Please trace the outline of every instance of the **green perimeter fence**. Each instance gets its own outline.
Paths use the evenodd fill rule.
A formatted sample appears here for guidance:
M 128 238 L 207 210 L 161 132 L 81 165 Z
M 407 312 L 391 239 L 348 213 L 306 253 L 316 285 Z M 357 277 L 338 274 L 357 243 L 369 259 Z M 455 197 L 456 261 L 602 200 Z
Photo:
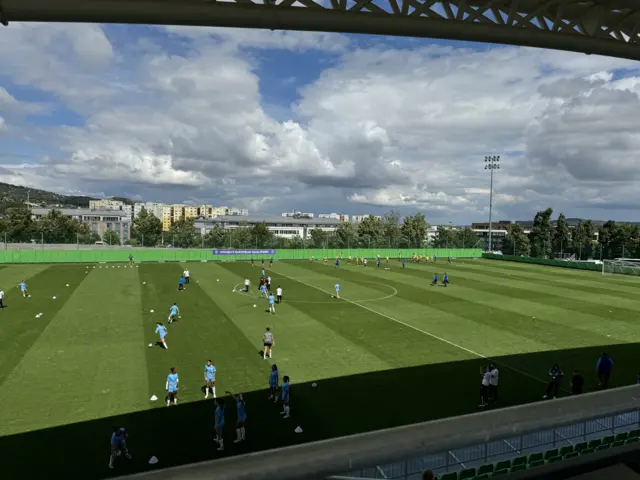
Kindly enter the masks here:
M 0 250 L 0 263 L 82 263 L 127 262 L 129 255 L 133 255 L 135 262 L 191 262 L 214 261 L 248 261 L 252 259 L 257 261 L 273 259 L 282 260 L 310 259 L 314 255 L 317 261 L 324 258 L 333 259 L 342 254 L 343 260 L 350 256 L 354 257 L 373 258 L 379 255 L 384 258 L 388 256 L 392 259 L 405 258 L 410 258 L 413 254 L 432 257 L 473 258 L 478 258 L 482 256 L 482 249 L 424 249 L 420 250 L 400 249 L 291 249 L 273 250 L 273 255 L 267 250 L 237 250 L 169 249 L 69 250 Z M 214 255 L 214 251 L 225 252 Z
M 602 271 L 602 265 L 591 262 L 584 262 L 566 261 L 551 259 L 546 259 L 531 257 L 525 257 L 509 255 L 499 255 L 486 253 L 482 253 L 482 258 L 515 262 L 567 268 L 594 271 Z

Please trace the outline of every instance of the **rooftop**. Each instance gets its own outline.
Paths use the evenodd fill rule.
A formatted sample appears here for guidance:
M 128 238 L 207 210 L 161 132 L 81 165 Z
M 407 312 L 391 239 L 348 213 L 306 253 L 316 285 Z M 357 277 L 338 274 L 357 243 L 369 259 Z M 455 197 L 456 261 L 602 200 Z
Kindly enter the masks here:
M 83 216 L 94 215 L 116 217 L 127 217 L 127 212 L 120 210 L 98 209 L 80 208 L 74 209 L 74 208 L 55 208 L 56 209 L 66 216 Z M 33 215 L 47 215 L 53 208 L 33 208 L 31 211 Z
M 196 218 L 196 222 L 228 223 L 238 223 L 245 222 L 249 224 L 254 224 L 262 222 L 269 224 L 284 225 L 284 224 L 293 225 L 317 225 L 336 226 L 342 223 L 340 220 L 328 218 L 314 218 L 310 219 L 306 218 L 298 218 L 275 216 L 267 216 L 250 215 L 246 216 L 220 216 L 210 219 Z

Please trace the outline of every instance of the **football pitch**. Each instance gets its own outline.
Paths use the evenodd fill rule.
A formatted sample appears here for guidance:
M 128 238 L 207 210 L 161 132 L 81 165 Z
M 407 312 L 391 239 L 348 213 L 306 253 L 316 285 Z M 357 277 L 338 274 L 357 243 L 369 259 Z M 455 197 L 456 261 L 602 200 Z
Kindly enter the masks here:
M 572 368 L 582 371 L 586 391 L 596 390 L 595 365 L 604 350 L 614 359 L 613 385 L 635 384 L 640 366 L 638 359 L 640 283 L 636 278 L 496 261 L 463 259 L 433 264 L 408 264 L 404 270 L 398 261 L 365 267 L 342 262 L 340 269 L 315 261 L 277 262 L 265 272 L 272 277 L 272 291 L 281 285 L 284 299 L 272 316 L 256 288 L 261 268 L 244 262 L 183 264 L 11 265 L 0 267 L 0 285 L 5 291 L 5 309 L 0 312 L 0 444 L 6 478 L 25 478 L 40 475 L 89 479 L 149 470 L 148 458 L 156 456 L 160 467 L 222 457 L 478 411 L 481 367 L 493 361 L 500 370 L 500 406 L 507 406 L 542 400 L 551 365 L 559 362 L 565 373 L 563 388 L 566 396 Z M 235 404 L 226 396 L 225 452 L 217 452 L 213 441 L 214 401 L 202 395 L 204 365 L 211 358 L 217 369 L 217 394 L 243 392 L 247 403 L 247 441 L 234 445 Z M 291 379 L 291 419 L 281 418 L 282 407 L 268 400 L 267 387 L 272 362 Z M 112 425 L 126 427 L 133 460 L 118 459 L 114 472 L 107 468 Z M 178 303 L 182 319 L 168 326 L 168 351 L 156 346 L 155 322 L 165 322 L 172 303 Z M 166 376 L 176 366 L 180 377 L 179 406 L 168 408 L 164 402 Z M 272 361 L 261 358 L 262 334 L 269 325 L 276 340 Z M 184 292 L 177 292 L 178 278 L 187 267 L 192 279 Z M 449 287 L 429 285 L 435 272 L 450 276 Z M 24 278 L 32 297 L 23 299 L 15 286 Z M 248 294 L 238 292 L 247 277 L 253 283 Z M 331 298 L 335 283 L 340 283 L 342 300 Z

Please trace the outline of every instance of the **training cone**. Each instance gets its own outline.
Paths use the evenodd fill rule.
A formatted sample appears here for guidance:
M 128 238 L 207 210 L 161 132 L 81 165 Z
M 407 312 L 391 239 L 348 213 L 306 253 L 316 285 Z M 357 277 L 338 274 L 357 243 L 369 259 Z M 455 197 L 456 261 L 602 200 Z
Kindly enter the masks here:
M 158 463 L 158 461 L 157 457 L 153 456 L 152 456 L 149 461 L 149 464 L 153 465 Z
M 153 394 L 150 398 L 151 401 L 157 401 L 158 399 L 158 397 L 154 395 Z
M 66 287 L 69 287 L 71 285 L 67 284 L 66 283 Z
M 299 426 L 294 430 L 296 434 L 297 432 L 298 434 L 303 432 L 302 428 Z
M 152 309 L 151 308 L 150 313 L 154 313 L 154 310 Z
M 55 300 L 56 298 L 56 296 L 53 296 L 52 299 Z

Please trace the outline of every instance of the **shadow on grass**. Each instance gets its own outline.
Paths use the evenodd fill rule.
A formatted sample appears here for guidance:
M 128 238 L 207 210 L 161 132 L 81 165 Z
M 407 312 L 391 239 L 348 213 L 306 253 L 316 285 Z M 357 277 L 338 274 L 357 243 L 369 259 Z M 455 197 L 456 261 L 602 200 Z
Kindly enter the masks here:
M 314 389 L 311 383 L 298 383 L 292 377 L 291 418 L 285 420 L 280 416 L 281 405 L 269 400 L 266 390 L 244 393 L 247 404 L 247 442 L 234 444 L 235 404 L 226 396 L 225 452 L 217 452 L 213 437 L 215 403 L 211 399 L 182 404 L 168 409 L 160 398 L 149 410 L 8 436 L 0 437 L 0 449 L 3 455 L 3 471 L 7 478 L 35 478 L 39 476 L 86 480 L 150 470 L 149 459 L 153 454 L 160 460 L 155 469 L 249 452 L 475 412 L 479 403 L 480 369 L 490 361 L 481 359 L 442 363 L 428 351 L 424 351 L 426 365 L 320 380 Z M 494 361 L 500 369 L 500 406 L 509 406 L 541 400 L 546 387 L 548 368 L 559 362 L 566 375 L 562 388 L 568 391 L 571 369 L 578 368 L 585 377 L 585 391 L 596 391 L 595 364 L 604 349 L 615 361 L 611 387 L 636 383 L 639 344 L 619 344 L 495 357 Z M 124 426 L 129 432 L 129 447 L 134 458 L 130 461 L 119 457 L 114 471 L 107 469 L 111 426 Z M 296 426 L 302 426 L 303 434 L 293 433 Z M 538 379 L 525 376 L 518 370 Z

